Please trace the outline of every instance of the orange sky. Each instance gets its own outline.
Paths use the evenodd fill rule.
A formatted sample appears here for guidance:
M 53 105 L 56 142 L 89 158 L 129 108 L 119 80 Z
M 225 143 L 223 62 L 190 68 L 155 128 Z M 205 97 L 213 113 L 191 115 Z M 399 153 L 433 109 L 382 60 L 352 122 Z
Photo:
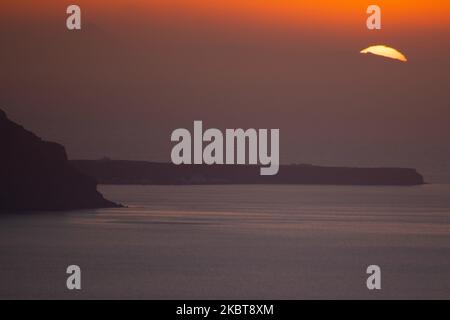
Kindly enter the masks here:
M 7 50 L 0 51 L 0 103 L 10 116 L 47 139 L 63 143 L 72 158 L 100 158 L 106 155 L 118 159 L 166 160 L 171 151 L 167 139 L 174 127 L 185 127 L 199 118 L 218 128 L 248 127 L 279 128 L 284 132 L 284 143 L 299 148 L 284 148 L 283 161 L 319 163 L 327 158 L 328 164 L 416 166 L 416 160 L 432 158 L 447 164 L 450 154 L 444 137 L 450 136 L 449 117 L 450 55 L 450 1 L 436 0 L 359 0 L 310 0 L 306 1 L 278 0 L 9 0 L 0 3 L 0 31 Z M 374 44 L 384 44 L 396 48 L 408 57 L 408 64 L 359 54 L 360 50 Z M 74 2 L 82 7 L 83 32 L 68 32 L 65 26 L 66 7 Z M 382 31 L 368 31 L 365 26 L 367 5 L 378 3 L 383 11 Z M 399 162 L 406 156 L 409 163 Z
M 153 17 L 178 17 L 182 18 L 199 17 L 219 22 L 225 22 L 229 21 L 245 23 L 259 23 L 275 25 L 312 26 L 319 28 L 340 28 L 365 26 L 366 12 L 367 5 L 376 4 L 382 8 L 383 18 L 383 27 L 394 26 L 401 29 L 436 27 L 450 27 L 450 1 L 442 0 L 340 0 L 326 0 L 304 1 L 298 0 L 156 0 L 83 0 L 71 1 L 45 0 L 38 1 L 24 0 L 18 0 L 2 5 L 2 15 L 31 15 L 40 18 L 46 13 L 56 14 L 63 7 L 73 3 L 79 4 L 83 8 L 89 12 L 95 11 L 106 14 L 112 14 L 119 19 L 131 12 L 140 15 L 148 15 L 149 19 Z
M 346 24 L 365 19 L 365 11 L 368 5 L 376 4 L 382 8 L 384 17 L 394 20 L 400 24 L 416 23 L 421 24 L 448 25 L 450 21 L 448 17 L 450 10 L 450 1 L 440 0 L 378 0 L 374 1 L 360 0 L 320 0 L 312 1 L 290 0 L 204 0 L 160 0 L 146 1 L 140 0 L 144 3 L 167 10 L 175 10 L 192 13 L 200 13 L 216 15 L 240 16 L 265 20 L 279 19 L 281 21 L 302 23 L 302 21 L 316 21 L 324 24 L 337 22 Z

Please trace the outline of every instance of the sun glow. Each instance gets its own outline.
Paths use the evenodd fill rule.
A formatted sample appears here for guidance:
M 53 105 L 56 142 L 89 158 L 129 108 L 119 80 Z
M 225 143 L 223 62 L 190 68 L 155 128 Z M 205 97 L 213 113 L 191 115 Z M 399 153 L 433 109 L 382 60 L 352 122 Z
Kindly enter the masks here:
M 360 53 L 364 53 L 365 54 L 370 53 L 376 55 L 385 57 L 402 61 L 403 62 L 407 62 L 407 60 L 406 56 L 397 50 L 393 48 L 383 45 L 374 45 L 376 46 L 371 46 L 367 48 L 360 51 Z

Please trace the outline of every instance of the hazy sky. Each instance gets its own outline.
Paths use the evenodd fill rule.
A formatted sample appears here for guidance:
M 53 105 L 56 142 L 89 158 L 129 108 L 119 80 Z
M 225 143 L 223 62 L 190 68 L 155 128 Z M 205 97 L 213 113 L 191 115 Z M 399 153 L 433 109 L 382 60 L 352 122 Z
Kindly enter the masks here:
M 65 144 L 71 158 L 97 158 L 108 156 L 117 159 L 139 159 L 165 161 L 170 160 L 170 132 L 179 127 L 191 128 L 194 120 L 203 120 L 205 126 L 223 128 L 280 128 L 281 141 L 280 154 L 282 162 L 311 162 L 320 164 L 355 165 L 405 165 L 439 171 L 449 167 L 450 153 L 448 142 L 450 135 L 450 1 L 350 1 L 238 0 L 62 1 L 2 1 L 0 13 L 0 105 L 11 117 L 44 138 Z M 360 50 L 373 44 L 388 44 L 404 52 L 410 60 L 406 63 L 360 54 Z M 68 31 L 65 26 L 66 6 L 73 3 L 80 5 L 82 12 L 82 31 Z M 365 25 L 367 6 L 375 3 L 382 7 L 382 31 L 368 31 Z

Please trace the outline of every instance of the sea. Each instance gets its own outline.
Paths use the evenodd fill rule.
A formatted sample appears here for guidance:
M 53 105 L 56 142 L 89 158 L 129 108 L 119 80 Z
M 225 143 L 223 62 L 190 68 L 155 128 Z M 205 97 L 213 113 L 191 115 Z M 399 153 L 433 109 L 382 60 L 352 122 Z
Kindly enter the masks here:
M 102 185 L 98 187 L 106 198 L 124 204 L 123 208 L 59 212 L 42 212 L 0 215 L 0 299 L 450 299 L 450 184 L 427 184 L 408 187 L 384 186 L 227 185 L 207 186 L 120 186 Z M 72 265 L 80 266 L 81 290 L 68 290 L 67 285 L 67 268 Z M 368 289 L 369 266 L 379 266 L 380 289 Z

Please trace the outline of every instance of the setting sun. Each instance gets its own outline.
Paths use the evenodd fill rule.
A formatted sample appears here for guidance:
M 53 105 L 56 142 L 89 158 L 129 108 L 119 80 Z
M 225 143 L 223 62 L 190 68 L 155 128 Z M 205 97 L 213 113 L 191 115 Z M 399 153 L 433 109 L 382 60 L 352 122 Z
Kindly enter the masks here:
M 408 62 L 406 56 L 397 50 L 393 48 L 383 45 L 377 45 L 375 46 L 371 46 L 359 52 L 364 54 L 368 53 L 393 59 L 399 60 L 404 62 Z

